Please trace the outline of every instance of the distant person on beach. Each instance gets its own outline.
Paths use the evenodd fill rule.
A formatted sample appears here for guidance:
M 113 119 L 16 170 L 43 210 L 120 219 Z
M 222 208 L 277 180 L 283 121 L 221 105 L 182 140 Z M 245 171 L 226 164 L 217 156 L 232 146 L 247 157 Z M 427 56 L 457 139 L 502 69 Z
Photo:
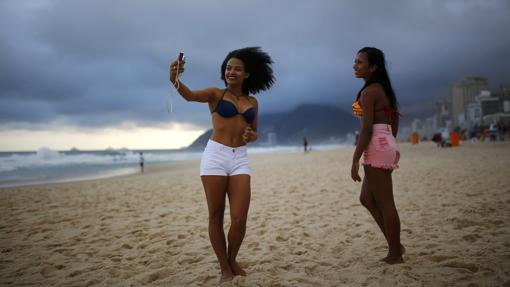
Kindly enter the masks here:
M 385 58 L 383 52 L 376 48 L 364 47 L 357 53 L 353 69 L 356 77 L 364 79 L 365 83 L 359 92 L 353 106 L 354 113 L 361 118 L 359 138 L 353 157 L 351 172 L 351 176 L 354 181 L 362 181 L 359 172 L 359 162 L 363 153 L 364 157 L 364 175 L 360 197 L 361 204 L 366 207 L 382 231 L 389 246 L 389 253 L 382 260 L 390 264 L 402 263 L 405 250 L 400 241 L 400 220 L 394 201 L 392 181 L 392 170 L 398 168 L 400 154 L 396 139 L 398 130 L 399 116 L 397 109 L 397 100 L 388 75 L 385 64 Z
M 441 133 L 437 132 L 439 133 L 435 133 L 432 138 L 432 141 L 436 143 L 437 147 L 441 147 L 442 143 L 442 138 Z
M 303 139 L 304 150 L 305 154 L 308 150 L 308 142 L 305 136 Z
M 257 47 L 250 47 L 232 51 L 226 57 L 221 66 L 221 78 L 225 84 L 226 88 L 219 88 L 213 87 L 202 90 L 191 90 L 178 79 L 178 74 L 184 71 L 185 61 L 176 60 L 170 64 L 170 80 L 182 97 L 188 101 L 207 103 L 211 114 L 213 128 L 213 132 L 207 144 L 200 163 L 200 174 L 206 196 L 209 213 L 209 238 L 220 265 L 222 275 L 220 282 L 230 281 L 236 275 L 247 275 L 237 262 L 236 258 L 245 234 L 247 217 L 251 197 L 250 178 L 251 172 L 247 155 L 247 143 L 253 142 L 257 139 L 258 119 L 258 113 L 259 109 L 257 100 L 251 95 L 269 89 L 275 80 L 271 66 L 273 62 L 270 56 Z M 225 238 L 223 224 L 226 194 L 228 196 L 230 207 L 231 225 L 228 234 L 228 248 Z
M 141 170 L 141 174 L 145 173 L 144 172 L 144 159 L 143 152 L 140 152 L 139 155 L 139 162 Z

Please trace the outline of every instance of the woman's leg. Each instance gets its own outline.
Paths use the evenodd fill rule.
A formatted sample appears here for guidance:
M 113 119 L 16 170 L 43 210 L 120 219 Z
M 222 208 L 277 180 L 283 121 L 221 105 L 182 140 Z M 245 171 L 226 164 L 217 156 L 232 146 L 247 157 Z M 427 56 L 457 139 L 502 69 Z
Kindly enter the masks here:
M 388 242 L 386 234 L 381 210 L 379 208 L 376 203 L 375 199 L 369 188 L 367 177 L 365 174 L 362 185 L 360 196 L 360 201 L 363 206 L 368 210 L 378 225 L 385 237 Z
M 228 194 L 230 206 L 231 225 L 228 234 L 228 260 L 234 274 L 245 276 L 246 274 L 244 270 L 239 266 L 236 260 L 237 255 L 245 235 L 247 218 L 251 195 L 250 184 L 250 175 L 244 174 L 229 176 L 228 190 Z
M 363 180 L 361 192 L 360 197 L 360 201 L 363 206 L 369 211 L 379 227 L 383 234 L 387 242 L 388 246 L 390 244 L 387 237 L 385 227 L 384 229 L 384 224 L 381 210 L 379 208 L 376 203 L 375 199 L 373 195 L 368 188 L 368 183 L 366 175 Z M 406 251 L 405 247 L 400 243 L 400 249 L 402 256 Z M 386 260 L 386 256 L 385 258 L 381 260 Z
M 225 206 L 225 196 L 227 191 L 228 181 L 228 177 L 224 176 L 203 176 L 201 177 L 205 192 L 207 201 L 209 217 L 209 236 L 211 243 L 219 262 L 222 273 L 222 281 L 226 281 L 233 278 L 233 274 L 229 263 L 228 262 L 225 236 L 223 228 L 223 222 Z
M 364 169 L 367 182 L 367 189 L 372 195 L 376 205 L 379 210 L 382 217 L 382 225 L 384 228 L 384 233 L 389 246 L 389 252 L 384 261 L 390 264 L 400 263 L 403 262 L 402 256 L 403 250 L 400 243 L 400 220 L 394 201 L 392 184 L 391 171 L 379 168 L 365 166 Z

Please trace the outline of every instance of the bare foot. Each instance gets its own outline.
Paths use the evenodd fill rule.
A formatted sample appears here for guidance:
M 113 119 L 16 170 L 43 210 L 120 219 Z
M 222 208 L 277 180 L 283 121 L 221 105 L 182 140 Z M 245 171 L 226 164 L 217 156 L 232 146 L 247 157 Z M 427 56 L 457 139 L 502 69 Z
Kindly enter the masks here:
M 401 256 L 405 254 L 406 252 L 406 251 L 405 247 L 401 244 L 400 245 L 400 254 Z M 386 262 L 390 256 L 390 254 L 387 255 L 387 256 L 381 259 L 380 260 L 380 261 L 384 261 Z
M 226 282 L 232 281 L 234 277 L 234 273 L 233 275 L 232 272 L 229 271 L 225 272 L 222 271 L 222 273 L 219 284 L 221 285 L 222 284 Z
M 242 269 L 236 261 L 232 262 L 229 262 L 233 273 L 235 275 L 246 276 L 246 272 Z
M 397 264 L 404 263 L 403 259 L 401 255 L 395 256 L 391 255 L 393 256 L 388 255 L 384 260 L 387 264 Z

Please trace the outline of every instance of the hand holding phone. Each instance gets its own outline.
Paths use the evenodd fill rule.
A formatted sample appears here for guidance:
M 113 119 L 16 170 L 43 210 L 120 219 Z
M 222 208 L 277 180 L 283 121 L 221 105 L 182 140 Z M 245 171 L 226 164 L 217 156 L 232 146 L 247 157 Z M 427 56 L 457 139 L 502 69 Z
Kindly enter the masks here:
M 184 53 L 182 52 L 180 52 L 177 58 L 177 60 L 173 61 L 170 65 L 170 81 L 175 85 L 177 82 L 178 75 L 184 72 L 184 65 L 185 61 Z

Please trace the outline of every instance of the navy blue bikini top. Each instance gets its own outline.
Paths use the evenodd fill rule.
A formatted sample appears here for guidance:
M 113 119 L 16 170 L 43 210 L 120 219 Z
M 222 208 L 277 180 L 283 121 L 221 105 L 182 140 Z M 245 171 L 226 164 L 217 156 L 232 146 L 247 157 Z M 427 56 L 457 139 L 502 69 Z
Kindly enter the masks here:
M 225 118 L 230 118 L 235 116 L 239 114 L 243 116 L 247 123 L 251 124 L 254 121 L 255 117 L 255 109 L 252 107 L 248 108 L 245 112 L 241 113 L 240 114 L 236 107 L 232 102 L 223 99 L 225 94 L 227 90 L 225 90 L 222 96 L 214 110 L 213 109 L 212 113 L 216 112 L 221 116 Z

